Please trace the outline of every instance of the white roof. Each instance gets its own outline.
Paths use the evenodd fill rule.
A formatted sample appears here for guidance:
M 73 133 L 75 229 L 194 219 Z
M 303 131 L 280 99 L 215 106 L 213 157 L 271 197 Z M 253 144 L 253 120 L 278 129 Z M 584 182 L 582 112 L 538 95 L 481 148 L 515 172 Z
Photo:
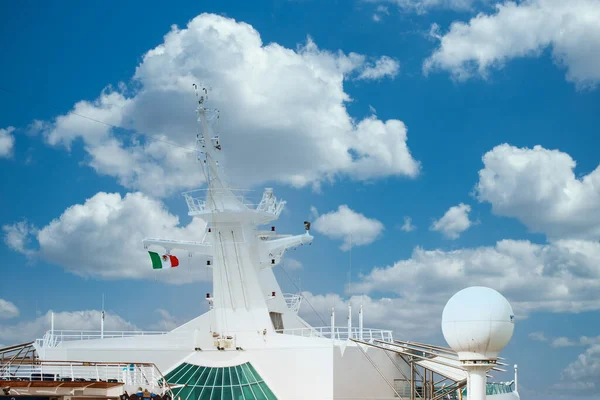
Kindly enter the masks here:
M 446 358 L 438 357 L 433 357 L 432 359 L 418 361 L 415 363 L 438 374 L 445 377 L 458 382 L 466 379 L 467 375 L 466 371 L 461 368 L 459 361 Z M 456 365 L 454 366 L 450 366 L 447 364 Z M 445 364 L 440 364 L 441 361 Z

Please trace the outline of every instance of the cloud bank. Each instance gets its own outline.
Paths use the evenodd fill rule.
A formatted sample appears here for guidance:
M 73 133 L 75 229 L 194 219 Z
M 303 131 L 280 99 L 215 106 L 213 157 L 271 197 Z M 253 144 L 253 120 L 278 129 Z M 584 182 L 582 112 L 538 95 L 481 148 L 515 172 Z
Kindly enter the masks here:
M 600 79 L 600 26 L 597 22 L 600 18 L 600 3 L 595 0 L 573 0 L 566 2 L 551 0 L 525 0 L 520 2 L 506 1 L 495 5 L 496 12 L 492 14 L 479 13 L 467 22 L 453 22 L 446 34 L 441 34 L 438 25 L 433 25 L 431 35 L 440 41 L 439 46 L 423 64 L 425 74 L 436 70 L 448 71 L 456 80 L 465 80 L 476 76 L 487 77 L 492 69 L 500 69 L 511 59 L 526 57 L 538 57 L 548 48 L 551 52 L 555 63 L 566 69 L 566 79 L 581 88 L 594 88 Z
M 192 153 L 197 129 L 193 83 L 212 86 L 208 104 L 221 110 L 219 129 L 226 156 L 224 163 L 233 182 L 251 186 L 267 181 L 276 181 L 298 187 L 330 182 L 341 176 L 359 180 L 396 176 L 413 178 L 419 174 L 420 164 L 412 156 L 407 143 L 407 129 L 402 121 L 395 119 L 383 121 L 372 116 L 356 121 L 347 111 L 346 104 L 352 100 L 343 88 L 347 80 L 376 80 L 395 77 L 399 63 L 389 56 L 375 58 L 355 53 L 333 52 L 321 49 L 310 39 L 293 50 L 274 43 L 264 44 L 258 32 L 248 24 L 212 14 L 201 14 L 189 22 L 185 29 L 174 27 L 164 36 L 164 42 L 145 54 L 130 83 L 115 88 L 107 87 L 95 101 L 79 101 L 69 113 L 50 121 L 35 123 L 49 145 L 69 149 L 74 141 L 81 140 L 89 157 L 88 164 L 100 174 L 115 177 L 124 187 L 155 196 L 167 196 L 179 190 L 201 185 L 204 179 Z M 148 136 L 130 134 L 131 130 L 152 135 L 159 140 L 149 140 Z M 90 121 L 82 115 L 103 123 Z

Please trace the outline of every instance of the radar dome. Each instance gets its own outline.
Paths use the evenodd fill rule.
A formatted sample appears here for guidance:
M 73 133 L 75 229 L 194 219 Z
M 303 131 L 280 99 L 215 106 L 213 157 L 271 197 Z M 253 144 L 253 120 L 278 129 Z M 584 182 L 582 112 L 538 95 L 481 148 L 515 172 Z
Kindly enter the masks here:
M 504 296 L 492 289 L 485 287 L 469 287 L 458 292 L 447 302 L 442 315 L 442 329 L 445 339 L 450 347 L 458 353 L 459 359 L 463 361 L 490 360 L 497 359 L 498 353 L 510 342 L 514 329 L 514 314 L 511 306 Z

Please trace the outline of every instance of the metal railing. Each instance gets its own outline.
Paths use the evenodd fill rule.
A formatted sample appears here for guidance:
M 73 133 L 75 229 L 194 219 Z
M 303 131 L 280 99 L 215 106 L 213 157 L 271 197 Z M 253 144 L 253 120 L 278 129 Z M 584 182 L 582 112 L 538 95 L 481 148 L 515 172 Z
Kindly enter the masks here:
M 199 189 L 182 193 L 187 205 L 190 214 L 200 214 L 212 212 L 213 201 L 214 201 L 214 205 L 217 209 L 226 208 L 227 205 L 241 204 L 249 209 L 256 209 L 258 203 L 249 201 L 243 194 L 249 190 L 235 189 L 225 189 L 221 190 L 215 189 Z
M 95 331 L 61 330 L 50 330 L 40 339 L 36 339 L 36 344 L 40 347 L 56 347 L 60 342 L 70 341 L 93 340 L 142 336 L 157 335 L 163 335 L 169 332 L 164 331 Z
M 261 200 L 256 209 L 265 213 L 273 215 L 278 218 L 286 203 L 287 202 L 283 200 L 279 200 L 274 196 L 272 188 L 266 188 L 263 193 Z
M 244 207 L 251 210 L 255 210 L 274 217 L 278 217 L 285 206 L 286 202 L 282 200 L 277 200 L 273 193 L 272 189 L 268 188 L 263 192 L 262 199 L 258 202 L 247 199 L 247 192 L 253 192 L 252 190 L 236 189 L 199 189 L 182 193 L 188 207 L 188 215 L 196 215 L 214 212 L 213 207 L 216 211 L 223 210 L 230 210 L 240 206 Z
M 380 340 L 386 342 L 393 342 L 393 334 L 391 330 L 364 328 L 361 330 L 357 327 L 352 327 L 349 332 L 348 327 L 333 327 L 327 326 L 325 327 L 299 328 L 295 329 L 288 329 L 276 330 L 277 333 L 297 336 L 329 338 L 336 340 L 347 340 L 351 338 L 367 341 L 376 340 Z
M 159 369 L 152 363 L 109 363 L 74 361 L 48 361 L 34 360 L 34 361 L 14 363 L 12 362 L 0 363 L 0 379 L 5 380 L 36 381 L 50 381 L 118 382 L 132 386 L 148 388 L 153 392 L 160 392 L 161 394 L 170 389 Z
M 298 313 L 299 310 L 302 302 L 303 296 L 298 294 L 286 293 L 283 294 L 287 306 L 290 310 L 296 313 Z

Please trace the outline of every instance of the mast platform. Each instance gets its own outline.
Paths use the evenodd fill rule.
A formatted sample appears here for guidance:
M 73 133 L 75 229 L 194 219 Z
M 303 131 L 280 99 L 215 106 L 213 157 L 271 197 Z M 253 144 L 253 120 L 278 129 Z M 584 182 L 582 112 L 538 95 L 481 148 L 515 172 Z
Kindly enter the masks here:
M 227 212 L 239 213 L 242 212 L 250 212 L 257 217 L 256 224 L 264 224 L 277 219 L 280 215 L 286 203 L 284 200 L 279 200 L 274 196 L 272 188 L 266 188 L 263 193 L 262 199 L 258 202 L 253 202 L 248 198 L 248 194 L 252 190 L 226 188 L 226 189 L 209 188 L 207 189 L 199 189 L 182 193 L 188 207 L 188 215 L 207 218 L 211 215 Z

